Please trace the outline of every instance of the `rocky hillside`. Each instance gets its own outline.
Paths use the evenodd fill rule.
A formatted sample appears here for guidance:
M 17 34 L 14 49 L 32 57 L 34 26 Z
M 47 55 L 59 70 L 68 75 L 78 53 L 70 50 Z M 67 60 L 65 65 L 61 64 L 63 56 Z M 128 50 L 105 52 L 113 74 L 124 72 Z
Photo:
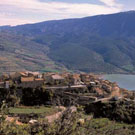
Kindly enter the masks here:
M 55 62 L 50 59 L 47 55 L 49 49 L 48 47 L 38 43 L 34 42 L 28 37 L 19 36 L 17 35 L 5 32 L 6 33 L 0 33 L 0 73 L 5 72 L 12 72 L 28 70 L 35 71 L 58 71 L 67 70 L 61 65 L 55 64 Z
M 29 50 L 29 48 L 24 40 L 25 39 L 29 40 L 28 44 L 32 47 L 31 52 L 25 52 L 25 54 L 35 54 L 29 58 L 25 58 L 25 62 L 18 62 L 18 60 L 14 60 L 12 63 L 15 65 L 10 69 L 15 69 L 15 67 L 20 66 L 25 69 L 30 69 L 30 65 L 26 67 L 28 61 L 28 63 L 32 61 L 31 67 L 34 71 L 38 69 L 41 70 L 53 69 L 57 69 L 56 64 L 60 67 L 64 65 L 67 69 L 73 70 L 89 72 L 95 72 L 118 73 L 135 73 L 135 40 L 134 41 L 135 34 L 135 30 L 134 26 L 135 20 L 135 14 L 134 10 L 129 12 L 126 12 L 108 15 L 101 15 L 90 17 L 83 18 L 79 19 L 69 19 L 65 20 L 51 21 L 43 22 L 35 24 L 22 25 L 14 27 L 0 27 L 2 38 L 6 40 L 3 44 L 6 48 L 7 40 L 10 47 L 8 48 L 13 48 L 12 43 L 12 39 L 7 37 L 7 33 L 14 38 L 17 38 L 19 34 L 21 39 L 19 42 L 22 45 L 18 47 L 19 52 L 24 47 Z M 2 71 L 7 69 L 7 65 L 3 65 L 4 67 L 0 67 Z M 2 59 L 9 59 L 5 52 Z M 43 56 L 43 60 L 39 59 L 39 54 Z M 55 63 L 52 68 L 49 62 Z M 18 58 L 18 54 L 14 53 L 14 57 Z M 4 50 L 3 49 L 1 44 L 0 51 Z M 18 40 L 13 43 L 18 44 Z M 50 61 L 45 63 L 46 59 Z M 45 48 L 49 48 L 48 49 L 47 53 Z M 3 34 L 3 30 L 6 33 L 6 34 Z M 20 53 L 19 56 L 23 56 Z
M 44 118 L 40 118 L 37 123 L 37 119 L 32 121 L 36 121 L 35 123 L 23 124 L 19 122 L 16 124 L 12 122 L 8 122 L 2 121 L 0 129 L 0 133 L 3 135 L 12 134 L 14 133 L 16 135 L 38 135 L 36 134 L 45 135 L 134 135 L 135 133 L 135 125 L 133 124 L 120 123 L 113 121 L 108 120 L 110 119 L 104 118 L 100 118 L 96 119 L 91 117 L 93 116 L 89 115 L 84 114 L 86 113 L 81 112 L 75 107 L 70 107 L 66 109 L 57 120 L 51 123 L 48 123 Z

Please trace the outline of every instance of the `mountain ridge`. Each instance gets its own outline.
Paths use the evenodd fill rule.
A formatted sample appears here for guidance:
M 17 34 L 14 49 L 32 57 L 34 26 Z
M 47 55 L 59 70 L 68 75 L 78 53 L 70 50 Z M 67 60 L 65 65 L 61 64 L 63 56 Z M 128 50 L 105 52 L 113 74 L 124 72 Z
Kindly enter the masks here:
M 134 40 L 135 34 L 135 26 L 134 28 L 135 21 L 134 16 L 135 18 L 135 11 L 127 11 L 129 12 L 124 12 L 106 15 L 100 15 L 89 17 L 74 19 L 69 19 L 50 21 L 42 22 L 34 24 L 30 24 L 22 25 L 11 27 L 2 28 L 0 34 L 4 32 L 9 34 L 9 35 L 14 33 L 15 37 L 20 34 L 24 38 L 28 38 L 31 42 L 31 44 L 36 44 L 48 48 L 48 51 L 44 53 L 50 60 L 54 62 L 54 65 L 61 65 L 66 68 L 70 70 L 76 71 L 91 72 L 95 72 L 102 73 L 100 72 L 109 73 L 135 73 L 135 38 Z M 41 49 L 40 52 L 44 51 Z M 45 66 L 47 65 L 42 64 Z

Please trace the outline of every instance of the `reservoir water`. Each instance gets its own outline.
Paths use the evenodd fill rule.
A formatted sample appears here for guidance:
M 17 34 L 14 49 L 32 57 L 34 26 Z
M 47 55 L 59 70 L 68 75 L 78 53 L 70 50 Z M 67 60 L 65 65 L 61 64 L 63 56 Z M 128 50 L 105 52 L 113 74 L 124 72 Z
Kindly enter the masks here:
M 111 74 L 107 75 L 104 75 L 103 78 L 104 79 L 108 80 L 112 82 L 117 82 L 120 87 L 123 88 L 130 90 L 135 90 L 135 75 L 131 75 L 117 74 Z

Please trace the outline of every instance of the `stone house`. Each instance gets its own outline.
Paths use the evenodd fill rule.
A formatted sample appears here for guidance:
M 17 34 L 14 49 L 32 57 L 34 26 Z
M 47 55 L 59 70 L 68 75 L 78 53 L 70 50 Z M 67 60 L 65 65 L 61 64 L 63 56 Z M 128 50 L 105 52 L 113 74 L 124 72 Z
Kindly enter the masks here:
M 21 77 L 21 83 L 17 85 L 20 87 L 27 88 L 34 88 L 41 87 L 44 83 L 44 79 L 40 78 L 37 78 L 37 79 L 33 77 Z
M 58 74 L 46 74 L 45 76 L 44 74 L 45 83 L 51 85 L 61 85 L 65 83 L 65 78 Z
M 22 78 L 20 77 L 27 77 L 28 76 L 26 72 L 14 72 L 16 73 L 11 73 L 9 76 L 9 78 L 13 81 L 18 81 Z
M 41 74 L 38 72 L 27 72 L 28 76 L 30 77 L 34 76 L 32 77 L 38 78 L 42 78 L 42 74 Z
M 84 82 L 86 84 L 90 82 L 90 78 L 89 74 L 81 74 L 80 77 L 82 82 Z
M 63 77 L 57 74 L 53 74 L 55 75 L 52 75 L 50 79 L 51 79 L 51 83 L 52 81 L 54 85 L 56 85 L 63 84 L 65 80 Z
M 69 80 L 71 85 L 79 85 L 84 84 L 81 80 L 80 75 L 81 74 L 70 74 L 69 76 Z

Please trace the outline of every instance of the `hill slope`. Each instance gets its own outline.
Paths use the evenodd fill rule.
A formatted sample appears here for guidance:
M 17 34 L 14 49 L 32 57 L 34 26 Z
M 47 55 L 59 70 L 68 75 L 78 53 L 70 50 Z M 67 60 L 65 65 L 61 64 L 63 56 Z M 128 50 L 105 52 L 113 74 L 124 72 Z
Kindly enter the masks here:
M 44 49 L 40 48 L 41 45 L 44 48 L 48 48 L 48 52 L 44 51 L 45 56 L 55 62 L 63 65 L 72 70 L 76 70 L 88 72 L 101 72 L 114 73 L 127 72 L 134 73 L 135 71 L 135 29 L 134 25 L 135 23 L 135 14 L 134 10 L 129 12 L 126 12 L 108 15 L 102 15 L 77 19 L 69 19 L 65 20 L 51 21 L 43 22 L 35 24 L 22 25 L 14 27 L 2 29 L 1 33 L 4 31 L 9 34 L 14 33 L 14 36 L 19 35 L 24 38 L 28 38 L 32 45 L 39 46 L 38 51 L 42 53 Z M 37 51 L 35 47 L 31 52 L 35 50 Z M 34 62 L 38 65 L 38 62 Z
M 0 73 L 3 72 L 11 72 L 28 70 L 33 71 L 45 71 L 52 70 L 52 71 L 59 70 L 57 71 L 64 69 L 64 67 L 60 67 L 56 64 L 46 55 L 48 52 L 48 47 L 39 44 L 31 41 L 31 39 L 25 37 L 12 34 L 5 32 L 7 33 L 0 33 Z

